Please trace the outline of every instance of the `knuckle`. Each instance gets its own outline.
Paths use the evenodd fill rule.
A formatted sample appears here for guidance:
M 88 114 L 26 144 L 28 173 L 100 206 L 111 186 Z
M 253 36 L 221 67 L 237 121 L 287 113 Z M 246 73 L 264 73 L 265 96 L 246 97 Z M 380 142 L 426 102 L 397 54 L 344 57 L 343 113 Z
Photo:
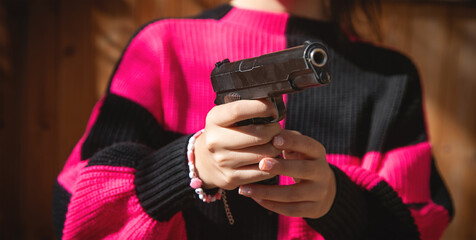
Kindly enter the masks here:
M 227 166 L 228 160 L 227 156 L 224 154 L 215 154 L 214 158 L 215 160 L 215 161 L 219 167 L 223 167 L 222 168 Z
M 227 186 L 236 186 L 239 179 L 235 173 L 234 172 L 230 172 L 232 173 L 227 174 L 224 179 Z
M 243 110 L 242 109 L 241 104 L 237 103 L 239 102 L 233 102 L 235 103 L 229 105 L 231 106 L 228 109 L 228 114 L 234 119 L 238 118 L 241 114 Z
M 213 107 L 208 113 L 206 117 L 206 121 L 207 125 L 210 123 L 214 122 L 214 121 L 217 117 L 217 107 Z
M 220 142 L 218 138 L 214 137 L 213 136 L 214 134 L 208 134 L 206 138 L 206 141 L 205 146 L 209 152 L 213 153 L 218 149 L 219 143 Z M 211 136 L 209 135 L 213 135 Z
M 233 182 L 229 176 L 225 176 L 223 180 L 224 182 L 222 188 L 227 190 L 231 190 L 235 188 L 232 186 L 234 186 Z
M 216 143 L 214 142 L 207 142 L 206 145 L 207 150 L 212 153 L 214 153 L 216 149 Z
M 233 181 L 231 176 L 230 175 L 226 175 L 224 178 L 224 181 L 225 185 L 230 185 Z

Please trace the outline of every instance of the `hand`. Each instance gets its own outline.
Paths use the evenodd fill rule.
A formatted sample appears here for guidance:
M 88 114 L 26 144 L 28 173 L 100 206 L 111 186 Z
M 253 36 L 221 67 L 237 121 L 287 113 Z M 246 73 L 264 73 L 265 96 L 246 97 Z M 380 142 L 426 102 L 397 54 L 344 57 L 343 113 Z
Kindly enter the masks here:
M 283 130 L 280 135 L 274 137 L 273 144 L 276 148 L 283 150 L 284 159 L 274 158 L 264 158 L 259 163 L 260 170 L 275 175 L 283 175 L 295 178 L 295 184 L 283 186 L 281 185 L 267 185 L 253 184 L 240 186 L 239 193 L 252 198 L 259 204 L 267 209 L 283 215 L 296 217 L 317 218 L 321 217 L 329 211 L 335 198 L 336 189 L 335 176 L 326 159 L 326 155 L 325 149 L 322 144 L 311 138 L 303 135 L 295 131 Z
M 262 125 L 249 125 L 237 127 L 235 123 L 243 120 L 260 117 L 267 117 L 276 115 L 274 106 L 270 101 L 250 100 L 243 100 L 216 106 L 210 110 L 207 116 L 205 129 L 204 133 L 197 138 L 195 145 L 195 155 L 197 172 L 203 183 L 203 188 L 211 188 L 218 187 L 229 190 L 234 189 L 239 186 L 271 178 L 275 176 L 275 174 L 260 170 L 258 164 L 263 158 L 278 156 L 282 151 L 273 146 L 272 141 L 273 137 L 280 133 L 282 129 L 279 123 L 274 123 Z

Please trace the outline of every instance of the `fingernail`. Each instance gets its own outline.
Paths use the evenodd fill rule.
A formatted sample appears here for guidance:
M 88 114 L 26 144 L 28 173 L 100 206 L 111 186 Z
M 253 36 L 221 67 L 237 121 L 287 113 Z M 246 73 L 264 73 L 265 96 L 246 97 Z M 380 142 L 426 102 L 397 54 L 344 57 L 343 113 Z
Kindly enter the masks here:
M 272 169 L 275 164 L 274 162 L 269 160 L 264 159 L 259 162 L 259 169 L 263 171 L 268 171 Z
M 247 195 L 251 194 L 251 188 L 247 186 L 240 186 L 239 189 L 239 194 L 243 195 Z
M 273 140 L 273 144 L 276 146 L 283 146 L 284 144 L 284 139 L 280 136 L 275 136 Z

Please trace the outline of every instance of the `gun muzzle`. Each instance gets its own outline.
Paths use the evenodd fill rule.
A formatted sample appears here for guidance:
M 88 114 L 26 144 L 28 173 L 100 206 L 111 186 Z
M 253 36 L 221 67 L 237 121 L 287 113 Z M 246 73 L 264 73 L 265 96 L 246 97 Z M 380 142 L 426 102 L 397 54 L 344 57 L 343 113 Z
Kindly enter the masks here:
M 310 54 L 311 63 L 316 67 L 320 68 L 324 66 L 327 62 L 327 53 L 322 49 L 320 48 L 316 48 L 312 50 Z

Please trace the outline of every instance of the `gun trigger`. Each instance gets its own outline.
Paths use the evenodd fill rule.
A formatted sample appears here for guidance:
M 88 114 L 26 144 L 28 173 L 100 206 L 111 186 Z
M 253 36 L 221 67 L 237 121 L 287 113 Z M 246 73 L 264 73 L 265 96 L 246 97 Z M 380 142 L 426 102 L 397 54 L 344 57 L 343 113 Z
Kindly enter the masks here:
M 281 121 L 286 115 L 286 110 L 284 102 L 282 96 L 278 96 L 280 97 L 272 97 L 271 99 L 274 105 L 277 112 L 277 115 L 275 119 L 271 121 L 272 123 Z

